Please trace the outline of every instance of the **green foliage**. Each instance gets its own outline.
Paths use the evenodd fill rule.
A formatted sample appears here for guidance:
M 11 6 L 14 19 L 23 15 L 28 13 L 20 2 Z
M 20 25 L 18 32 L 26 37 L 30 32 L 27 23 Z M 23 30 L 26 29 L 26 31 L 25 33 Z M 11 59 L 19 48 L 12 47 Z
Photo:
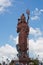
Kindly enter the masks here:
M 13 65 L 14 64 L 15 65 L 14 60 L 11 60 L 10 64 L 8 65 Z
M 1 62 L 0 65 L 2 65 Z
M 37 60 L 33 60 L 34 65 L 38 65 L 39 61 Z

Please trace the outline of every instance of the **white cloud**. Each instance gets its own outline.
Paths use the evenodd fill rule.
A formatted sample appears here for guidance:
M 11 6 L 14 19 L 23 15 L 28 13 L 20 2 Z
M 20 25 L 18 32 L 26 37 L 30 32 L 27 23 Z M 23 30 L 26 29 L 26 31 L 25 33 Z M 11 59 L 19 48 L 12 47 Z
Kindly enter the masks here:
M 35 8 L 34 12 L 33 10 L 34 15 L 40 15 L 41 13 L 39 9 L 37 8 Z
M 33 16 L 32 15 L 31 20 L 39 20 L 41 18 L 38 16 Z
M 31 20 L 40 20 L 40 15 L 42 14 L 43 10 L 43 9 L 34 8 L 36 9 L 33 11 L 32 12 Z
M 39 59 L 42 60 L 43 58 L 43 37 L 40 37 L 35 41 L 32 39 L 29 40 L 29 48 L 31 53 L 32 51 L 32 54 L 36 57 L 38 57 L 39 54 Z
M 34 35 L 35 36 L 41 36 L 42 34 L 42 33 L 39 28 L 34 28 L 30 27 L 30 34 Z
M 15 57 L 16 60 L 16 56 L 18 52 L 17 52 L 16 48 L 11 46 L 12 45 L 7 44 L 5 45 L 0 47 L 0 63 L 3 59 L 4 62 L 7 58 L 11 60 L 12 59 Z
M 18 44 L 18 37 L 19 36 L 15 37 L 12 35 L 10 35 L 10 40 L 11 40 L 17 44 Z
M 43 9 L 41 9 L 40 12 L 43 12 Z
M 40 32 L 42 31 L 38 28 L 34 28 L 30 27 L 30 34 L 36 36 L 36 37 L 35 41 L 33 38 L 29 40 L 29 46 L 30 56 L 32 52 L 33 57 L 38 57 L 39 54 L 39 60 L 42 60 L 43 58 L 43 32 Z
M 12 1 L 10 0 L 0 0 L 0 14 L 6 11 L 6 8 L 10 7 L 11 5 L 12 7 Z

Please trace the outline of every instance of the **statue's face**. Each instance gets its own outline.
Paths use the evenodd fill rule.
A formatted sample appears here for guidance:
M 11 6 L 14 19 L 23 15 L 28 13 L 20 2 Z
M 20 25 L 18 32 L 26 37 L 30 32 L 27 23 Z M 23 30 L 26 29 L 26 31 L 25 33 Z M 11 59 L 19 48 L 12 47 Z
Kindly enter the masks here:
M 22 23 L 23 22 L 25 21 L 25 17 L 23 15 L 21 18 Z

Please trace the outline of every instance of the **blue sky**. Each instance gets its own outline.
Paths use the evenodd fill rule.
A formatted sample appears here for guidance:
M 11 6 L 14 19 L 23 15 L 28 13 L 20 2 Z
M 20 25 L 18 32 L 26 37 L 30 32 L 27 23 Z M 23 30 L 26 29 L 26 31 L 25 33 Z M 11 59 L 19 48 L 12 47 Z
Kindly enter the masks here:
M 30 35 L 30 39 L 34 40 L 34 37 L 37 42 L 37 39 L 41 37 L 42 39 L 43 37 L 43 0 L 7 0 L 9 1 L 5 0 L 0 0 L 0 47 L 1 47 L 7 44 L 12 45 L 10 46 L 15 47 L 16 43 L 15 41 L 11 40 L 12 38 L 13 36 L 16 40 L 17 34 L 16 29 L 18 21 L 18 18 L 20 18 L 21 14 L 24 13 L 27 19 L 26 10 L 27 9 L 31 10 L 30 11 L 30 16 L 29 25 L 31 29 L 33 32 L 33 33 L 29 32 L 32 33 Z M 37 35 L 38 32 L 39 35 Z M 36 33 L 36 37 L 35 35 Z M 6 5 L 6 3 L 7 3 L 7 4 Z M 35 31 L 36 32 L 34 32 L 34 31 Z M 33 34 L 34 34 L 34 35 L 33 36 Z M 41 35 L 40 36 L 40 34 L 41 34 Z M 10 38 L 11 36 L 11 39 Z M 43 42 L 43 41 L 42 40 L 42 42 Z M 32 43 L 31 42 L 31 44 L 32 44 Z
M 18 0 L 12 2 L 12 6 L 5 9 L 8 9 L 9 12 L 6 12 L 6 11 L 2 13 L 0 12 L 1 13 L 0 18 L 0 42 L 1 44 L 0 45 L 5 43 L 6 42 L 9 40 L 10 39 L 8 39 L 11 34 L 15 36 L 16 38 L 17 34 L 16 32 L 16 28 L 18 21 L 17 20 L 23 12 L 24 13 L 25 13 L 26 16 L 26 9 L 29 9 L 30 11 L 30 15 L 31 17 L 31 12 L 35 10 L 35 8 L 36 8 L 40 9 L 38 10 L 43 9 L 43 0 L 35 1 L 37 0 L 26 0 L 28 1 L 24 0 L 26 1 L 21 0 L 20 2 L 20 0 L 16 1 Z M 40 20 L 33 21 L 31 20 L 29 21 L 30 25 L 28 26 L 31 26 L 35 28 L 37 27 L 41 29 L 42 31 L 43 29 L 43 12 L 40 16 Z M 34 15 L 33 13 L 32 15 Z M 4 42 L 4 43 L 3 43 L 3 42 Z

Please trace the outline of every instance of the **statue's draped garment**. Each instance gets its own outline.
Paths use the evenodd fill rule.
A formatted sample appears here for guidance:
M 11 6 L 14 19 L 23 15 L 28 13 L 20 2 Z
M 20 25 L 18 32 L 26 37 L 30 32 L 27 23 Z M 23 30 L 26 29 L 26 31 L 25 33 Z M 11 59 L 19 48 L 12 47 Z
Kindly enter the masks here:
M 18 42 L 20 46 L 21 51 L 23 51 L 27 49 L 27 40 L 29 32 L 29 28 L 27 22 L 23 21 L 25 22 L 19 22 L 17 26 L 17 31 L 19 34 L 19 41 Z

